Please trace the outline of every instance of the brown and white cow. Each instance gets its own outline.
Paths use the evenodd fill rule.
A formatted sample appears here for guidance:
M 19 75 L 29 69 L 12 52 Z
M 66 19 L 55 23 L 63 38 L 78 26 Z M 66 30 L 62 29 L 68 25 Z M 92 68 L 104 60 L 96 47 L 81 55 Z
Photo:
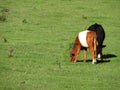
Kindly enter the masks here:
M 81 32 L 80 32 L 77 36 L 74 43 L 73 47 L 70 53 L 70 56 L 71 62 L 76 62 L 78 60 L 78 56 L 80 52 L 80 50 L 83 50 L 84 52 L 84 62 L 86 62 L 86 54 L 87 48 L 89 48 L 92 54 L 92 62 L 93 64 L 97 63 L 96 57 L 97 49 L 97 36 L 95 32 L 93 31 L 86 30 Z

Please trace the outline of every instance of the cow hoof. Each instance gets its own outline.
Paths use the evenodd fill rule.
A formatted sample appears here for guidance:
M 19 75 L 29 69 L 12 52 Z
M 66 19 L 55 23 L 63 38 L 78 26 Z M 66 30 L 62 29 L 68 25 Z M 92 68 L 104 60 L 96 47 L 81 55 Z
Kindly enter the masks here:
M 76 61 L 73 62 L 76 63 Z
M 97 62 L 93 62 L 92 64 L 97 64 Z
M 97 64 L 97 60 L 93 60 L 92 63 L 93 64 Z

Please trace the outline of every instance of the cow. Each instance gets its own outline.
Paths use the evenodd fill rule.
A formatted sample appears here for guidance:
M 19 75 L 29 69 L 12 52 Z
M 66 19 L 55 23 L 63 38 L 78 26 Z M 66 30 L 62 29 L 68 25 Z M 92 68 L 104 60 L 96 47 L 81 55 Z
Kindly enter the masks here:
M 102 49 L 102 48 L 106 46 L 102 44 L 104 43 L 103 42 L 105 38 L 105 32 L 103 27 L 102 26 L 102 25 L 96 23 L 88 27 L 88 30 L 91 31 L 95 31 L 97 35 L 97 44 L 98 42 L 97 49 L 97 56 L 99 60 L 103 60 Z
M 87 30 L 80 32 L 76 37 L 72 50 L 70 52 L 70 58 L 71 62 L 75 62 L 74 63 L 78 60 L 78 56 L 80 52 L 80 50 L 83 50 L 84 54 L 84 62 L 86 62 L 86 54 L 87 48 L 89 48 L 92 54 L 92 63 L 95 64 L 97 63 L 96 57 L 97 49 L 97 37 L 96 32 Z

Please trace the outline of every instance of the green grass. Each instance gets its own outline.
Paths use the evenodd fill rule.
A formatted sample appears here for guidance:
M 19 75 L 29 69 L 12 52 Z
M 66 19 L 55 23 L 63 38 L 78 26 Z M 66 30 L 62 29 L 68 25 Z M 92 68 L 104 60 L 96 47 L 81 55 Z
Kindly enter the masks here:
M 7 20 L 0 21 L 0 77 L 0 90 L 118 90 L 120 87 L 120 59 L 119 55 L 120 49 L 119 35 L 120 31 L 120 12 L 120 0 L 90 0 L 92 1 L 86 0 L 27 0 L 0 0 L 0 16 L 4 16 Z M 108 57 L 103 60 L 107 61 L 111 61 L 98 64 L 93 66 L 92 62 L 82 63 L 84 62 L 71 63 L 69 56 L 70 49 L 69 48 L 71 43 L 73 43 L 77 34 L 81 31 L 87 29 L 90 25 L 96 23 L 102 24 L 105 30 L 106 34 L 106 38 L 104 44 L 108 46 L 103 49 L 103 55 L 110 55 L 117 57 Z M 12 57 L 9 57 L 9 50 L 11 46 L 15 49 Z M 78 58 L 82 61 L 83 58 L 82 50 Z M 88 50 L 87 59 L 91 59 L 91 55 Z M 83 16 L 87 17 L 87 19 L 84 19 Z M 6 38 L 7 42 L 4 41 L 4 38 Z

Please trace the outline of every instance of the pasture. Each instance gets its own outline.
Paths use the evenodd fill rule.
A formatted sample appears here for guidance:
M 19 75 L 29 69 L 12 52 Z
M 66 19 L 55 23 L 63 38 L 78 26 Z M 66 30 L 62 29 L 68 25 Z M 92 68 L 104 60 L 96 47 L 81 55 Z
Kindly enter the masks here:
M 60 0 L 0 0 L 0 90 L 119 90 L 120 86 L 120 42 L 120 35 L 119 37 L 120 31 L 120 0 Z M 79 62 L 75 63 L 70 62 L 69 54 L 71 49 L 72 43 L 73 43 L 78 32 L 82 31 L 88 28 L 92 24 L 99 23 L 103 26 L 105 30 L 106 36 L 104 43 L 107 46 L 103 49 L 104 61 L 97 64 L 93 65 L 91 59 L 91 54 L 88 49 L 87 58 L 88 62 L 84 63 L 83 60 L 83 52 L 80 52 L 79 58 Z M 10 51 L 12 47 L 13 51 Z

